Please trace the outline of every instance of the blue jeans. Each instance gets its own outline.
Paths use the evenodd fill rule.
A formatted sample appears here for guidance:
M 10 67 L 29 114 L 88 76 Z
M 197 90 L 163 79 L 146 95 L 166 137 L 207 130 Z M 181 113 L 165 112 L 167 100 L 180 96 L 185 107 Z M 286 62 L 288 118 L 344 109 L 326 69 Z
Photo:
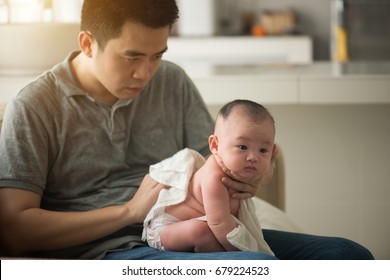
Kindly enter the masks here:
M 271 230 L 263 230 L 264 237 L 267 242 L 275 254 L 276 257 L 260 252 L 245 252 L 241 251 L 231 252 L 200 253 L 184 252 L 161 251 L 147 246 L 107 253 L 103 259 L 112 260 L 227 260 L 274 260 L 278 259 L 289 260 L 369 260 L 374 259 L 373 255 L 364 247 L 352 241 L 343 238 L 333 237 L 326 237 L 304 234 L 286 232 Z

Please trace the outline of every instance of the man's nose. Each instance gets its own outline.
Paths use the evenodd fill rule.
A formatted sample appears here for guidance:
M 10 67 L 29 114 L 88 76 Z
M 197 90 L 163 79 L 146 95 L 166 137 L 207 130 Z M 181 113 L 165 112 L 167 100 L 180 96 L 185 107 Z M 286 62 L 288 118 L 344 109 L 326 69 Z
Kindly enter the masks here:
M 135 79 L 144 80 L 148 80 L 151 74 L 151 63 L 147 62 L 149 61 L 145 61 L 141 64 L 140 64 L 138 68 L 134 71 L 133 76 Z

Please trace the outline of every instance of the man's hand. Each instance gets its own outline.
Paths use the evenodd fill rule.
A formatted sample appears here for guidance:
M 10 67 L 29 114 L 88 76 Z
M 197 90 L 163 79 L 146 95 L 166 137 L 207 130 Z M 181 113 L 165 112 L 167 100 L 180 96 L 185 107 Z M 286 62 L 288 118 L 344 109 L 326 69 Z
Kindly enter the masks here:
M 225 167 L 222 161 L 218 155 L 214 154 L 215 157 L 219 164 L 222 168 L 224 172 L 229 175 L 222 179 L 222 183 L 227 187 L 236 191 L 231 194 L 233 198 L 241 199 L 245 199 L 253 197 L 257 192 L 258 188 L 264 185 L 270 181 L 273 175 L 275 164 L 276 157 L 278 152 L 276 144 L 271 158 L 270 168 L 264 174 L 256 176 L 250 180 L 241 177 L 238 173 L 231 171 Z
M 161 184 L 152 179 L 148 173 L 144 178 L 136 193 L 132 199 L 126 205 L 132 214 L 133 218 L 135 218 L 135 222 L 142 223 L 145 219 L 148 213 L 153 206 L 157 200 L 159 193 L 162 189 L 166 188 L 167 186 Z

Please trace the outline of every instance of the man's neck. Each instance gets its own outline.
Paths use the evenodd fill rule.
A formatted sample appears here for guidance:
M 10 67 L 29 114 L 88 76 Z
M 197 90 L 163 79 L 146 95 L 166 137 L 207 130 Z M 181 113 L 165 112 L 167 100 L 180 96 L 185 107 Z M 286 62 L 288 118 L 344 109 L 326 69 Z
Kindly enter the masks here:
M 90 62 L 81 51 L 70 63 L 71 69 L 77 81 L 82 89 L 87 92 L 88 95 L 97 102 L 105 104 L 111 107 L 119 100 L 106 90 L 102 84 L 97 80 L 90 70 Z

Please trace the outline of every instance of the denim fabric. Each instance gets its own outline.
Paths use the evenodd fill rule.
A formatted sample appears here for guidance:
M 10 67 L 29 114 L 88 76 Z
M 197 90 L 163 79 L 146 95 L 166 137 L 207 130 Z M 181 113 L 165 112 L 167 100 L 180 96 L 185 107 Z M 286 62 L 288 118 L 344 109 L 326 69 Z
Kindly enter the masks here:
M 263 230 L 263 232 L 265 239 L 270 246 L 277 257 L 284 260 L 373 260 L 374 258 L 370 251 L 356 242 L 344 238 L 336 237 L 328 237 L 279 231 L 271 230 Z
M 227 252 L 199 253 L 185 252 L 161 251 L 151 247 L 143 246 L 145 247 L 139 247 L 127 250 L 123 250 L 109 253 L 102 259 L 111 260 L 276 260 L 277 258 L 267 254 L 260 252 L 245 252 L 241 251 Z
M 198 253 L 182 252 L 160 251 L 150 247 L 139 247 L 128 250 L 121 250 L 107 253 L 103 259 L 112 260 L 208 260 L 274 260 L 278 259 L 289 260 L 368 260 L 374 259 L 371 253 L 364 247 L 352 241 L 343 238 L 335 237 L 327 237 L 270 230 L 263 230 L 265 239 L 277 257 L 278 258 L 259 252 L 242 252 L 244 251 L 232 252 Z

